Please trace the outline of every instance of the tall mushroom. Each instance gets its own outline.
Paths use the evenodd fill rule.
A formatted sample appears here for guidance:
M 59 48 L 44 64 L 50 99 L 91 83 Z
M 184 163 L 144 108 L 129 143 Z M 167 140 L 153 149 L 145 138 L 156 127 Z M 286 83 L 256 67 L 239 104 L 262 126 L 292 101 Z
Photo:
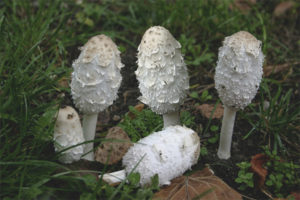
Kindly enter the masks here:
M 164 128 L 174 125 L 180 124 L 179 107 L 186 96 L 189 88 L 189 81 L 187 69 L 182 55 L 180 50 L 182 45 L 174 38 L 168 30 L 160 26 L 155 26 L 148 29 L 145 33 L 138 48 L 138 53 L 137 57 L 138 68 L 135 72 L 137 78 L 139 82 L 139 88 L 142 95 L 139 100 L 146 104 L 155 112 L 163 115 L 164 123 Z
M 83 130 L 86 141 L 90 141 L 94 139 L 98 113 L 110 106 L 117 97 L 117 94 L 122 78 L 119 70 L 124 66 L 121 62 L 120 53 L 114 42 L 108 37 L 104 35 L 98 35 L 93 37 L 81 48 L 81 52 L 78 59 L 73 64 L 74 71 L 72 75 L 71 89 L 72 97 L 77 108 L 84 114 L 83 119 Z M 93 146 L 93 142 L 86 144 L 86 145 L 84 158 L 88 160 L 94 160 Z
M 84 144 L 77 146 L 73 147 L 71 146 L 77 145 L 84 142 L 84 138 L 80 121 L 79 117 L 76 111 L 72 107 L 68 106 L 59 109 L 54 129 L 54 135 L 53 135 L 55 151 L 58 152 L 63 151 L 59 159 L 63 163 L 71 163 L 80 159 L 84 152 Z M 64 150 L 68 148 L 71 149 Z
M 261 41 L 257 40 L 253 35 L 245 31 L 241 31 L 225 38 L 223 45 L 219 50 L 218 59 L 215 77 L 215 88 L 217 89 L 219 96 L 225 107 L 222 124 L 220 140 L 218 152 L 217 154 L 220 159 L 226 159 L 230 158 L 230 153 L 233 130 L 236 113 L 239 109 L 244 109 L 252 100 L 256 94 L 263 75 L 262 67 L 264 56 L 261 50 Z

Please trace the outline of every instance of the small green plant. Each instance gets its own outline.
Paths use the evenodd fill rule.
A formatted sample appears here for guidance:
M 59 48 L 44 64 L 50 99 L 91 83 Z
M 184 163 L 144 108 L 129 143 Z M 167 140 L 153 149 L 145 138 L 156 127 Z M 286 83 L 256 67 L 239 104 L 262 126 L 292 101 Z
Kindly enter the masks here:
M 218 131 L 219 131 L 219 127 L 215 125 L 211 125 L 213 126 L 210 126 L 210 131 L 212 132 L 213 136 L 208 139 L 208 142 L 212 144 L 214 144 L 218 142 L 219 140 L 220 135 Z
M 282 197 L 282 198 L 287 196 L 293 191 L 299 188 L 300 182 L 300 166 L 293 163 L 294 162 L 288 162 L 279 157 L 276 151 L 272 151 L 272 152 L 267 148 L 265 148 L 265 153 L 268 157 L 269 159 L 265 166 L 266 167 L 268 171 L 268 175 L 265 183 L 269 190 L 273 192 L 276 196 L 277 197 Z
M 139 185 L 140 179 L 140 173 L 130 173 L 127 178 L 127 179 L 123 181 L 120 185 L 114 187 L 107 184 L 103 182 L 101 178 L 98 181 L 94 176 L 89 174 L 81 177 L 82 182 L 84 183 L 84 187 L 86 187 L 86 192 L 80 194 L 80 200 L 86 200 L 107 199 L 123 199 L 121 200 L 130 199 L 149 199 L 153 196 L 154 192 L 159 189 L 158 184 L 159 183 L 158 178 L 158 174 L 151 178 L 151 184 L 141 189 Z
M 180 114 L 180 119 L 182 124 L 186 126 L 186 127 L 193 128 L 196 126 L 195 119 L 195 118 L 190 112 L 186 111 L 182 111 Z
M 163 122 L 161 116 L 160 116 L 153 112 L 149 109 L 144 109 L 141 111 L 136 110 L 133 106 L 129 106 L 129 110 L 135 117 L 132 119 L 127 113 L 124 118 L 124 120 L 117 126 L 120 126 L 128 135 L 131 139 L 131 141 L 135 142 L 144 137 L 145 137 L 151 133 L 160 130 L 163 126 Z
M 192 92 L 188 95 L 191 97 L 198 100 L 202 103 L 206 102 L 207 101 L 212 99 L 212 97 L 209 93 L 208 90 L 205 90 L 205 92 L 204 90 L 199 98 L 199 94 L 195 91 Z
M 244 190 L 248 188 L 248 187 L 252 188 L 254 187 L 253 176 L 254 175 L 253 173 L 249 171 L 251 166 L 252 165 L 248 162 L 240 162 L 242 163 L 237 163 L 237 165 L 240 169 L 238 173 L 238 177 L 235 180 L 235 182 L 241 184 L 239 187 L 240 190 Z
M 182 45 L 182 50 L 183 54 L 186 54 L 185 58 L 185 62 L 189 65 L 195 66 L 199 66 L 201 64 L 199 63 L 205 62 L 212 63 L 215 56 L 215 54 L 211 52 L 209 52 L 209 48 L 206 44 L 203 48 L 201 45 L 202 44 L 196 44 L 196 39 L 192 37 L 188 37 L 184 34 L 181 34 L 180 38 L 179 40 Z

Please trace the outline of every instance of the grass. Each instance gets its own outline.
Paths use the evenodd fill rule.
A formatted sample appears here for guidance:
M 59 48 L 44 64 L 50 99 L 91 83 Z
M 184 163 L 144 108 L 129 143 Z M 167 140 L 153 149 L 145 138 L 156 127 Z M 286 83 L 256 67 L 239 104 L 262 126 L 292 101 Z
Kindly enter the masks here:
M 231 1 L 150 1 L 103 1 L 99 3 L 92 1 L 85 1 L 81 4 L 77 4 L 73 1 L 54 0 L 49 3 L 43 0 L 31 1 L 3 0 L 0 4 L 0 120 L 0 169 L 0 199 L 34 199 L 38 197 L 67 198 L 71 197 L 84 199 L 107 198 L 114 194 L 114 188 L 106 185 L 90 176 L 79 176 L 79 171 L 75 171 L 58 163 L 52 142 L 52 136 L 56 113 L 61 104 L 72 104 L 69 99 L 70 89 L 61 83 L 70 79 L 71 63 L 79 55 L 78 47 L 84 44 L 91 36 L 102 33 L 109 35 L 118 45 L 123 53 L 123 57 L 135 55 L 140 39 L 147 28 L 154 25 L 163 25 L 181 42 L 190 74 L 193 93 L 198 91 L 198 85 L 213 83 L 212 76 L 217 57 L 217 51 L 224 37 L 241 30 L 249 31 L 263 42 L 263 50 L 266 57 L 265 65 L 299 61 L 299 31 L 296 27 L 299 22 L 299 3 L 282 18 L 275 18 L 271 13 L 279 1 L 257 3 L 246 15 L 237 9 L 229 9 Z M 299 124 L 299 105 L 297 101 L 299 90 L 299 68 L 294 67 L 294 72 L 285 78 L 279 74 L 264 80 L 257 100 L 270 100 L 270 109 L 264 111 L 261 105 L 254 104 L 249 108 L 250 114 L 242 118 L 255 129 L 249 134 L 270 136 L 278 148 L 289 152 L 298 153 L 293 141 L 299 144 Z M 118 198 L 124 194 L 124 199 L 150 197 L 153 189 L 136 189 L 126 194 L 127 188 L 122 185 L 114 198 Z M 211 88 L 212 101 L 216 102 L 219 98 Z M 267 120 L 257 122 L 257 118 L 263 115 Z M 102 166 L 98 172 L 108 170 L 106 166 Z M 132 69 L 137 66 L 125 66 Z M 267 144 L 267 139 L 263 137 Z

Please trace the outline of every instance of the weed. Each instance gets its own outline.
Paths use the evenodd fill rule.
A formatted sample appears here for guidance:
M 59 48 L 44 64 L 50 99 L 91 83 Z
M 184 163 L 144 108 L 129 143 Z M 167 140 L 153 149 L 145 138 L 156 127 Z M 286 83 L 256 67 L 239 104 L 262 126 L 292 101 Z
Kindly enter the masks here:
M 241 162 L 236 164 L 240 169 L 238 173 L 238 177 L 235 180 L 235 182 L 241 184 L 239 187 L 240 190 L 244 190 L 248 188 L 247 187 L 253 188 L 254 187 L 253 176 L 254 174 L 251 172 L 249 170 L 251 166 L 252 165 L 248 162 Z
M 130 105 L 129 110 L 134 116 L 134 118 L 130 117 L 127 113 L 124 118 L 124 120 L 117 126 L 120 126 L 128 135 L 131 139 L 131 141 L 136 142 L 140 139 L 144 137 L 145 137 L 151 133 L 162 129 L 163 125 L 162 117 L 158 115 L 153 112 L 149 109 L 144 109 L 141 111 L 136 110 L 136 109 Z
M 199 96 L 197 92 L 194 92 L 196 91 L 190 93 L 189 96 L 200 101 L 202 103 L 206 102 L 207 101 L 212 99 L 212 97 L 209 93 L 208 90 L 204 90 L 206 91 L 203 91 L 200 97 Z
M 131 141 L 136 142 L 142 138 L 147 136 L 152 133 L 161 130 L 163 126 L 163 121 L 161 116 L 155 113 L 148 108 L 141 111 L 136 110 L 133 106 L 129 106 L 129 109 L 130 113 L 134 115 L 134 117 L 130 116 L 128 113 L 124 116 L 124 120 L 118 124 L 128 135 L 131 139 Z M 187 111 L 183 111 L 180 115 L 181 121 L 182 124 L 188 127 L 193 127 L 196 125 L 194 119 L 196 118 Z
M 247 118 L 249 122 L 254 128 L 243 138 L 245 139 L 251 135 L 255 129 L 264 134 L 264 138 L 269 138 L 273 143 L 269 145 L 272 146 L 273 150 L 278 151 L 278 148 L 283 151 L 286 147 L 284 145 L 283 140 L 291 144 L 290 140 L 291 141 L 297 141 L 297 134 L 290 134 L 298 132 L 297 126 L 300 122 L 300 106 L 299 102 L 291 104 L 292 93 L 292 89 L 290 89 L 286 92 L 284 92 L 281 85 L 278 85 L 278 88 L 275 94 L 272 94 L 267 83 L 271 81 L 264 80 L 261 85 L 261 89 L 260 96 L 261 100 L 257 112 L 253 105 L 249 106 L 252 111 L 251 116 L 256 116 L 255 121 L 249 116 Z M 270 105 L 266 107 L 265 102 L 268 101 Z
M 299 189 L 300 183 L 300 166 L 295 164 L 291 161 L 286 161 L 279 157 L 276 151 L 270 151 L 266 146 L 265 149 L 265 153 L 268 157 L 269 159 L 265 166 L 266 167 L 268 171 L 268 175 L 265 183 L 269 190 L 273 192 L 276 196 L 276 197 L 280 197 L 282 198 L 287 196 L 293 191 L 297 190 L 298 187 Z

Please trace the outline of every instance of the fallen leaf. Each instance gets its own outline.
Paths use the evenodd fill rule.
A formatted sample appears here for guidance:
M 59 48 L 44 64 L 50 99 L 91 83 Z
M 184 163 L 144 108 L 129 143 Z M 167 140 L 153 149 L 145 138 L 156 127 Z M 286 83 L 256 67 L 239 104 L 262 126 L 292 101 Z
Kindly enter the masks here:
M 213 110 L 214 110 L 215 105 L 213 104 L 203 104 L 201 105 L 196 107 L 197 110 L 200 110 L 201 115 L 209 119 Z M 218 104 L 216 108 L 214 113 L 213 114 L 212 119 L 219 119 L 223 116 L 224 110 L 223 106 L 220 104 Z
M 252 155 L 251 162 L 251 169 L 258 177 L 257 183 L 259 188 L 262 188 L 264 185 L 266 177 L 268 173 L 267 169 L 265 169 L 263 165 L 268 161 L 268 157 L 264 154 L 257 154 L 253 156 Z
M 265 66 L 263 69 L 265 78 L 266 77 L 267 77 L 271 75 L 271 74 L 275 74 L 285 71 L 289 70 L 289 69 L 293 67 L 291 66 L 298 63 L 284 63 L 286 64 L 275 65 L 271 65 Z
M 255 4 L 256 4 L 256 0 L 236 0 L 231 4 L 230 4 L 229 8 L 232 9 L 236 8 L 237 9 L 243 13 L 246 14 L 250 11 L 252 6 Z
M 145 105 L 143 104 L 138 104 L 134 107 L 135 109 L 136 110 L 140 112 L 143 110 Z M 130 119 L 134 119 L 136 117 L 135 114 L 130 111 L 129 110 L 128 115 L 130 118 Z
M 153 199 L 170 200 L 184 200 L 201 198 L 201 200 L 238 200 L 243 198 L 238 192 L 231 188 L 224 182 L 219 178 L 213 174 L 212 170 L 206 168 L 196 172 L 189 176 L 181 176 L 172 180 L 171 185 L 164 187 L 158 192 L 155 194 Z
M 284 1 L 286 2 L 282 2 L 278 4 L 275 8 L 273 13 L 276 17 L 280 16 L 284 14 L 293 7 L 295 3 L 292 1 Z
M 105 141 L 98 147 L 95 153 L 95 160 L 103 164 L 108 164 L 110 165 L 116 163 L 122 159 L 122 158 L 130 147 L 131 143 L 130 139 L 126 133 L 122 128 L 118 127 L 113 127 L 108 130 L 108 135 L 104 138 L 111 140 L 106 142 Z M 119 140 L 117 141 L 110 141 L 112 140 Z

